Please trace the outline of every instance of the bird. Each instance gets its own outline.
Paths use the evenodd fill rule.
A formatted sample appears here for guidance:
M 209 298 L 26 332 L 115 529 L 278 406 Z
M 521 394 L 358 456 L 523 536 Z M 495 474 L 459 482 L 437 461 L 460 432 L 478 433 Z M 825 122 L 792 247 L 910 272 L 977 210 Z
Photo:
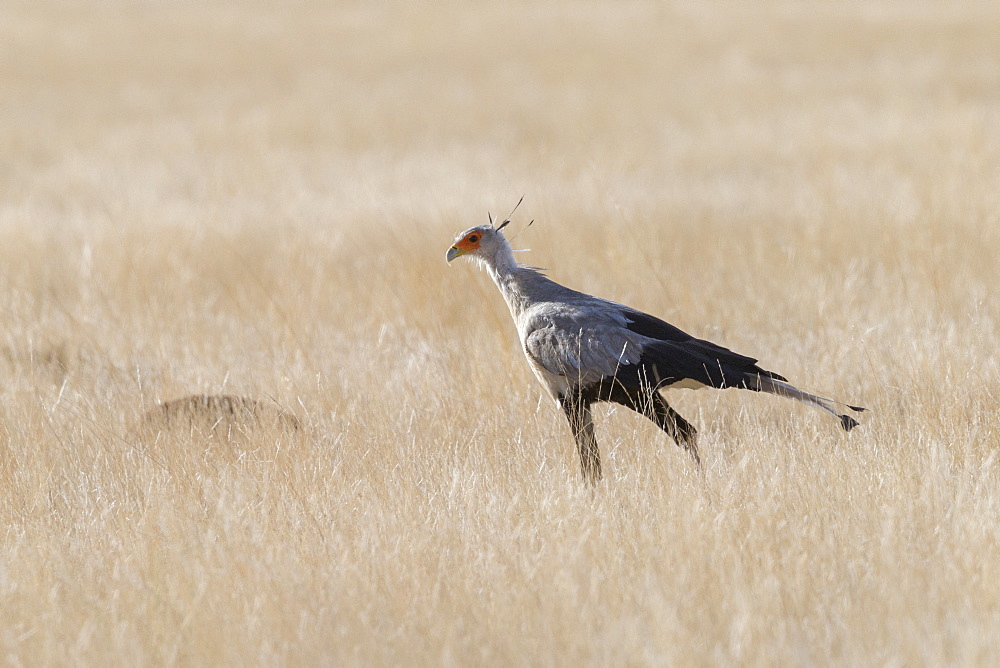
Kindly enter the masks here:
M 866 410 L 809 393 L 792 385 L 785 377 L 758 366 L 758 360 L 689 334 L 659 318 L 630 307 L 568 288 L 548 278 L 541 269 L 520 265 L 502 231 L 511 218 L 495 226 L 492 215 L 489 223 L 469 228 L 457 236 L 445 255 L 448 264 L 462 256 L 476 261 L 489 274 L 505 300 L 516 327 L 520 343 L 531 370 L 564 413 L 576 443 L 584 479 L 593 486 L 602 479 L 602 463 L 590 406 L 598 402 L 620 404 L 650 419 L 692 457 L 697 467 L 701 468 L 696 428 L 669 405 L 659 391 L 666 388 L 738 388 L 784 396 L 833 414 L 846 432 L 860 424 L 848 411 L 858 413 Z

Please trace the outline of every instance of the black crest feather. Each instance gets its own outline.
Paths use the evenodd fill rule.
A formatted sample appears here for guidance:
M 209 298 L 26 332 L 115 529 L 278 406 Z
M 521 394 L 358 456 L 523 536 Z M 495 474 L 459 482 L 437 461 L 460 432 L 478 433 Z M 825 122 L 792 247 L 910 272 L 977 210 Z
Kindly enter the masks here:
M 507 217 L 496 229 L 498 231 L 502 230 L 503 228 L 511 222 L 511 217 L 523 201 L 525 195 L 522 195 L 518 202 Z

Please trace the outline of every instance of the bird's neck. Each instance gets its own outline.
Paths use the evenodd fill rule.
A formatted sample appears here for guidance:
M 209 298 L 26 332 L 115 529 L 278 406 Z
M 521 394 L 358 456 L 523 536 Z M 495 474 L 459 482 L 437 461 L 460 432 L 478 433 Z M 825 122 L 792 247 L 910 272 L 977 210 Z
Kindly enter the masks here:
M 494 254 L 486 259 L 486 265 L 491 276 L 499 285 L 501 281 L 514 275 L 520 266 L 514 256 L 510 245 L 503 239 L 501 239 Z
M 516 318 L 525 306 L 525 296 L 520 288 L 518 277 L 520 273 L 531 270 L 521 267 L 514 257 L 512 250 L 508 243 L 503 243 L 498 248 L 496 253 L 486 261 L 487 270 L 502 294 L 512 314 Z

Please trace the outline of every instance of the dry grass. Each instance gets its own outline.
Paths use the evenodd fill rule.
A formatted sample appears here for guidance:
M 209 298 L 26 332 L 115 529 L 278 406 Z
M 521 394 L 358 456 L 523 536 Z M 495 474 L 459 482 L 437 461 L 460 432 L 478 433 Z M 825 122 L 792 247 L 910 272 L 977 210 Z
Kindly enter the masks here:
M 829 3 L 567 3 L 474 5 L 146 3 L 7 2 L 0 9 L 0 513 L 0 655 L 6 664 L 461 664 L 986 665 L 1000 655 L 1000 364 L 1000 262 L 1000 13 L 994 3 L 899 3 L 877 9 Z M 687 329 L 751 355 L 807 388 L 870 407 L 866 423 L 847 438 L 829 417 L 778 399 L 738 393 L 675 393 L 670 400 L 702 430 L 703 475 L 651 425 L 623 411 L 601 410 L 599 434 L 608 466 L 596 494 L 583 486 L 566 424 L 529 375 L 502 302 L 485 276 L 442 257 L 454 234 L 524 195 L 520 217 L 539 221 L 516 241 L 559 281 L 652 311 Z M 198 392 L 262 397 L 293 409 L 310 442 L 289 444 L 263 429 L 253 456 L 230 456 L 223 438 L 207 444 L 176 433 L 153 458 L 128 426 L 156 402 Z

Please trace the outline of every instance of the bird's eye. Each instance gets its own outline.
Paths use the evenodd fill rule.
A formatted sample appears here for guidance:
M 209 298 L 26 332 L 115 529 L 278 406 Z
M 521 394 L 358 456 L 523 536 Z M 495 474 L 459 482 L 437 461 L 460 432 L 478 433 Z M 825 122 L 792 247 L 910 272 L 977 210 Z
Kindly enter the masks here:
M 472 235 L 471 235 L 467 238 L 469 242 L 474 243 L 475 243 L 479 240 L 479 236 L 475 234 L 474 234 Z

